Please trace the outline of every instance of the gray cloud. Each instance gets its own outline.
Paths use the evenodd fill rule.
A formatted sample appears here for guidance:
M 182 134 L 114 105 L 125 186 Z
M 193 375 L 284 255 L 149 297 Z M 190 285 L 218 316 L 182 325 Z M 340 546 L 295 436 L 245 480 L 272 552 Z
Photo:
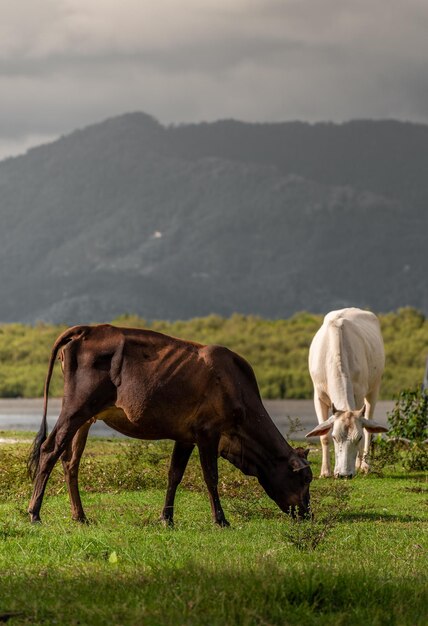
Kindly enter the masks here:
M 275 121 L 292 119 L 341 121 L 357 117 L 385 117 L 428 122 L 428 77 L 426 72 L 428 11 L 426 0 L 316 0 L 182 0 L 158 0 L 154 3 L 147 0 L 46 0 L 0 0 L 0 88 L 2 95 L 0 126 L 0 157 L 27 148 L 33 140 L 42 141 L 112 115 L 143 109 L 166 123 L 217 119 L 227 117 L 257 121 Z

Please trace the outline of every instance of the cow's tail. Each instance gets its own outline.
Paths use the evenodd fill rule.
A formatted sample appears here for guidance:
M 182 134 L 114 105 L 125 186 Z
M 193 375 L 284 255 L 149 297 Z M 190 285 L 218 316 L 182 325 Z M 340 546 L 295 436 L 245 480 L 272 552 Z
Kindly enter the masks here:
M 29 475 L 33 481 L 38 469 L 40 457 L 41 447 L 47 437 L 47 414 L 49 387 L 55 363 L 59 350 L 71 341 L 79 338 L 91 327 L 85 326 L 75 326 L 64 331 L 56 340 L 52 348 L 44 388 L 44 400 L 43 413 L 41 425 L 31 447 L 27 462 L 27 469 Z

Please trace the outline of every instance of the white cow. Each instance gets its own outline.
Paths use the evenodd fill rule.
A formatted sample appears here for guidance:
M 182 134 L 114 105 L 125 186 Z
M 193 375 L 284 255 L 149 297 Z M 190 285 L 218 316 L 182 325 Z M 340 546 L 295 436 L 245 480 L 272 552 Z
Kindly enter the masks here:
M 307 437 L 320 436 L 322 447 L 322 460 L 321 477 L 331 476 L 329 453 L 329 432 L 331 429 L 335 452 L 334 477 L 353 477 L 358 467 L 363 471 L 368 471 L 368 457 L 371 433 L 389 430 L 373 421 L 372 418 L 379 391 L 385 361 L 383 341 L 378 318 L 372 313 L 356 308 L 346 308 L 341 310 L 331 312 L 325 316 L 323 323 L 312 341 L 309 352 L 309 369 L 314 388 L 314 403 L 319 425 L 307 434 Z M 328 413 L 331 406 L 332 415 L 328 420 Z

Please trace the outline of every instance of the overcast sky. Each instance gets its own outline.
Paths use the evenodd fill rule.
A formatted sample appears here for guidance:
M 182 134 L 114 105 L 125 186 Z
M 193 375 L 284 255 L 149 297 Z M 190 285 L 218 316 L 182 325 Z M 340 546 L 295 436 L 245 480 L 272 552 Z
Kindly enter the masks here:
M 232 118 L 250 121 L 325 120 L 340 122 L 355 118 L 393 118 L 428 123 L 428 0 L 0 0 L 0 158 L 24 151 L 27 147 L 48 141 L 94 122 L 126 112 L 140 110 L 151 114 L 164 124 Z

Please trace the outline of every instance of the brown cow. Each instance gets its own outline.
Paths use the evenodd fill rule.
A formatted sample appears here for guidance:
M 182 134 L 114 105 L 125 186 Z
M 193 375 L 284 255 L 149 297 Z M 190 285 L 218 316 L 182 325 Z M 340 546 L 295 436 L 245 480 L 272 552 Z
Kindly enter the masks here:
M 217 489 L 218 478 L 217 459 L 220 454 L 246 474 L 256 476 L 266 492 L 283 511 L 304 516 L 309 513 L 309 485 L 313 475 L 304 454 L 300 449 L 297 454 L 283 438 L 264 408 L 252 368 L 244 359 L 224 347 L 204 345 L 171 337 L 152 331 L 100 325 L 72 327 L 58 337 L 52 349 L 44 393 L 44 412 L 41 427 L 35 439 L 29 459 L 29 470 L 35 484 L 29 510 L 32 521 L 38 521 L 46 483 L 57 460 L 61 457 L 70 498 L 73 520 L 86 521 L 78 489 L 78 467 L 91 423 L 96 419 L 103 419 L 107 425 L 128 436 L 144 439 L 175 439 L 169 474 L 167 491 L 162 516 L 166 523 L 172 523 L 175 492 L 181 480 L 194 446 L 198 446 L 203 474 L 209 493 L 214 521 L 221 526 L 228 525 L 222 509 Z M 46 420 L 49 385 L 58 352 L 62 363 L 64 378 L 63 405 L 56 424 L 48 438 Z

